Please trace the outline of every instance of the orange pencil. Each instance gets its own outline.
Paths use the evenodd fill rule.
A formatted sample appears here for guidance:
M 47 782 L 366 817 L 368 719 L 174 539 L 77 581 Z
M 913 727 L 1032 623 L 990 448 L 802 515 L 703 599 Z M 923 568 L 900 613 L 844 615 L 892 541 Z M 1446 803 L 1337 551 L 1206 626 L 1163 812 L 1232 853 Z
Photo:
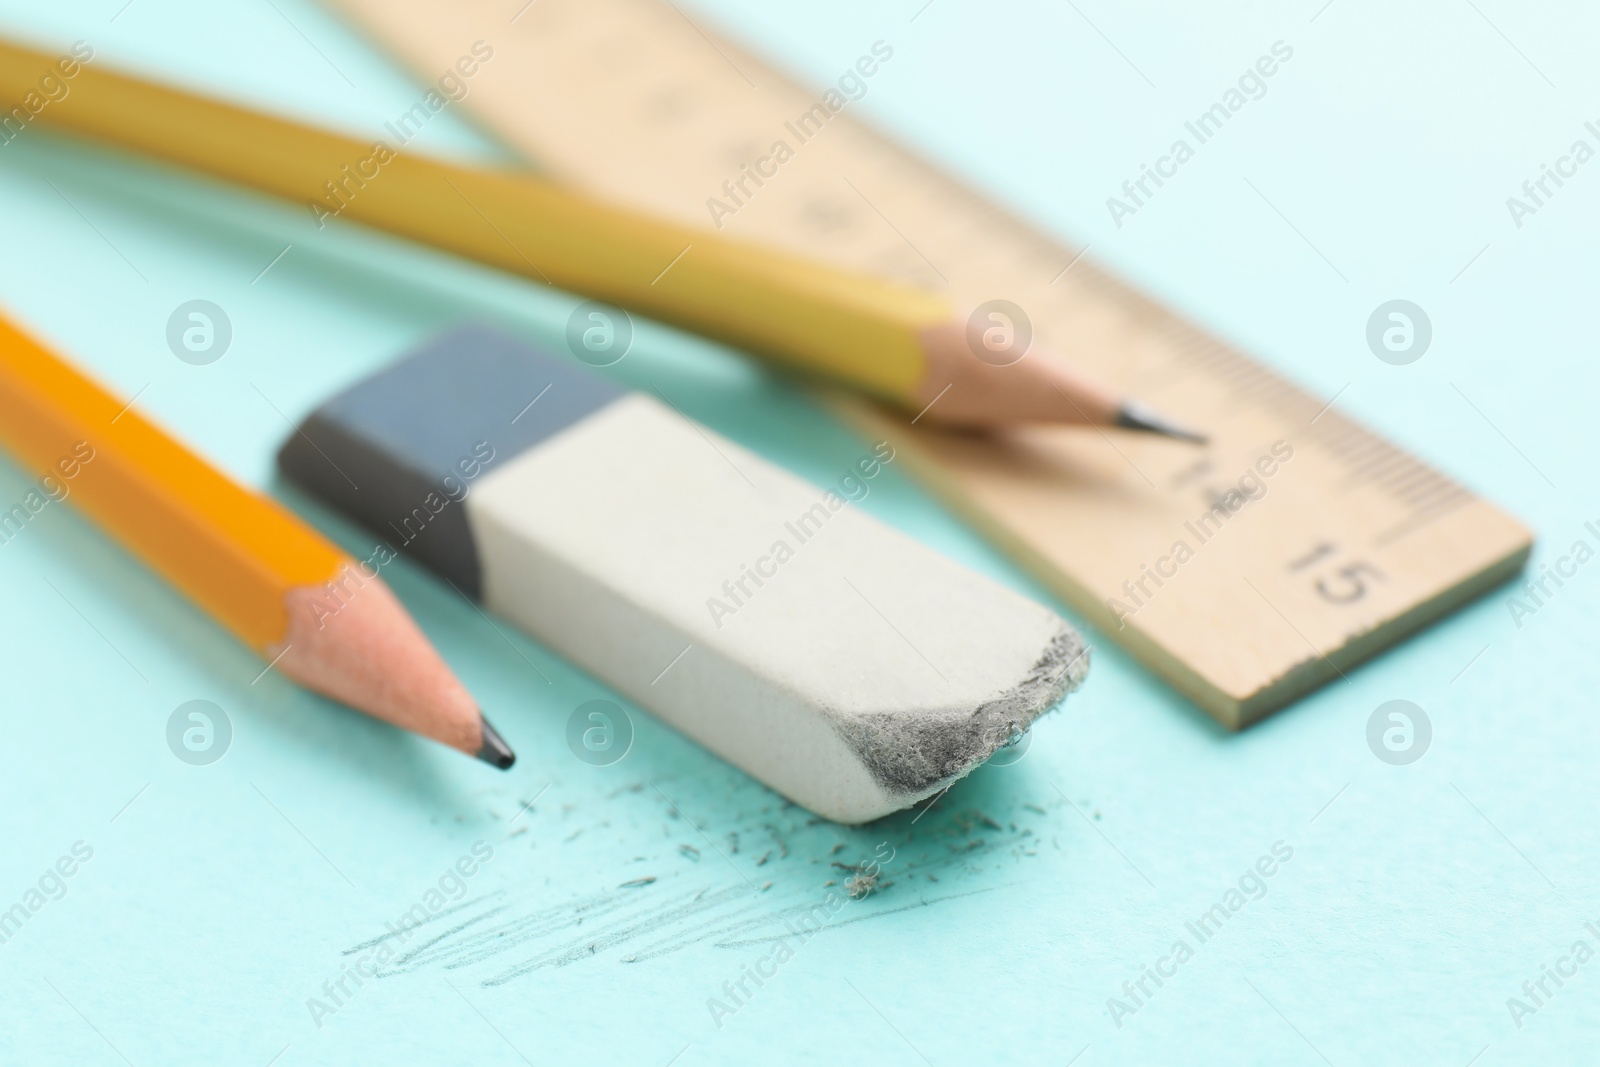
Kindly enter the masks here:
M 281 672 L 305 686 L 402 728 L 431 738 L 505 769 L 516 757 L 383 582 L 287 510 L 236 483 L 0 316 L 0 443 L 34 469 L 74 471 L 72 500 L 129 551 L 152 567 Z

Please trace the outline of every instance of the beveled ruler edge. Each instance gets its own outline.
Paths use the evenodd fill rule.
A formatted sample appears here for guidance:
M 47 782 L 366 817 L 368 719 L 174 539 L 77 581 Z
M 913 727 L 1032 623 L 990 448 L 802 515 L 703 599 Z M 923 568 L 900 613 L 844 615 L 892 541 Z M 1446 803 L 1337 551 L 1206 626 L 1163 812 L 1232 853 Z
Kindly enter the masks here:
M 1405 515 L 1403 521 L 1379 530 L 1370 542 L 1373 550 L 1447 519 L 1435 534 L 1460 533 L 1461 511 L 1485 508 L 1516 530 L 1515 543 L 1462 552 L 1476 569 L 1446 568 L 1435 592 L 1398 605 L 1367 628 L 1349 627 L 1339 639 L 1274 676 L 1264 671 L 1261 684 L 1242 699 L 1229 694 L 1136 626 L 1120 627 L 1108 608 L 1062 564 L 1052 562 L 962 490 L 959 474 L 944 475 L 941 462 L 930 457 L 904 420 L 850 399 L 824 404 L 857 429 L 891 437 L 915 459 L 907 465 L 923 485 L 996 546 L 1161 677 L 1227 727 L 1238 729 L 1275 711 L 1517 574 L 1531 553 L 1533 535 L 1524 524 L 1428 463 L 1315 397 L 1304 388 L 1055 237 L 1024 216 L 902 144 L 854 112 L 839 115 L 828 127 L 851 148 L 890 160 L 888 184 L 906 182 L 921 195 L 930 190 L 984 222 L 996 250 L 1025 253 L 1029 262 L 1067 264 L 1056 279 L 1072 271 L 1066 289 L 1118 307 L 1165 339 L 1182 366 L 1174 373 L 1196 372 L 1235 401 L 1286 422 L 1289 411 L 1301 425 L 1294 440 L 1314 447 L 1348 476 L 1387 496 Z M 632 9 L 680 22 L 723 58 L 733 70 L 758 72 L 766 90 L 806 100 L 815 95 L 757 55 L 661 0 L 627 0 L 601 8 Z M 419 50 L 442 54 L 435 43 L 417 41 L 418 16 L 369 0 L 324 0 L 345 18 L 366 29 L 420 76 L 426 77 Z M 482 100 L 464 103 L 476 125 L 527 154 L 530 142 L 541 166 L 549 164 L 547 139 Z M 489 14 L 487 0 L 450 17 L 465 33 L 475 14 Z M 550 172 L 583 188 L 588 176 L 553 166 Z M 566 16 L 585 19 L 593 8 L 575 5 Z M 681 51 L 671 50 L 671 63 L 695 63 Z M 1050 295 L 1032 278 L 1036 297 Z M 706 226 L 686 216 L 678 221 Z

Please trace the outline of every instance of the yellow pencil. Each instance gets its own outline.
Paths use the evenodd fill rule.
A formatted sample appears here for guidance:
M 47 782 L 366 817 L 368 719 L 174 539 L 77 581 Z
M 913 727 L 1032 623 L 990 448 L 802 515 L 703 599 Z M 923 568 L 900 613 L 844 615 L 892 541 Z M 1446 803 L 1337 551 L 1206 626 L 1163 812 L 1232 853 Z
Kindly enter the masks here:
M 0 40 L 0 101 L 22 101 L 18 115 L 157 157 L 305 204 L 321 226 L 336 218 L 357 221 L 506 270 L 628 308 L 852 386 L 941 423 L 981 426 L 1038 421 L 1118 426 L 1192 439 L 1196 436 L 1085 379 L 1051 359 L 1027 358 L 1026 344 L 1001 321 L 979 345 L 940 296 L 679 226 L 594 200 L 528 176 L 455 165 L 311 127 L 111 71 L 68 57 L 73 74 L 55 57 Z M 65 87 L 59 100 L 43 100 L 39 79 L 48 74 Z
M 504 770 L 515 757 L 371 566 L 358 563 L 281 506 L 237 484 L 137 412 L 0 317 L 0 443 L 26 465 L 73 479 L 72 501 L 104 529 L 289 678 L 383 720 L 462 750 Z

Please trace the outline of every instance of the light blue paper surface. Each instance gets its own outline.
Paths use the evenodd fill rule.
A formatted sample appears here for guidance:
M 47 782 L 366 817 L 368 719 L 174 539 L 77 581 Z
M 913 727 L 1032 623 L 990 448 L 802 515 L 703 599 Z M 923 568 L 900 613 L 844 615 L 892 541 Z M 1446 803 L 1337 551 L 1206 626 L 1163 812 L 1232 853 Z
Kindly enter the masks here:
M 585 766 L 566 747 L 568 714 L 607 690 L 402 562 L 387 577 L 520 755 L 506 776 L 304 693 L 273 673 L 65 506 L 52 503 L 0 550 L 5 739 L 0 765 L 0 910 L 63 886 L 0 945 L 0 1064 L 705 1063 L 1525 1063 L 1593 1058 L 1600 961 L 1572 962 L 1575 941 L 1600 952 L 1595 704 L 1600 562 L 1585 565 L 1519 626 L 1503 589 L 1241 736 L 1228 736 L 1097 635 L 1087 687 L 1038 728 L 1019 763 L 982 769 L 928 812 L 851 830 L 814 820 L 633 708 L 634 748 L 612 767 Z M 1534 572 L 1595 536 L 1593 305 L 1600 161 L 1585 164 L 1517 227 L 1505 200 L 1593 132 L 1595 16 L 1575 5 L 1310 3 L 1290 5 L 853 3 L 695 4 L 806 81 L 826 83 L 878 38 L 896 47 L 861 111 L 1460 479 L 1538 530 Z M 271 456 L 293 419 L 436 328 L 477 315 L 559 346 L 574 299 L 348 226 L 317 232 L 305 211 L 31 130 L 0 149 L 0 303 L 231 472 L 279 495 L 363 556 L 371 542 L 274 480 Z M 0 29 L 52 48 L 87 39 L 102 63 L 128 66 L 352 130 L 374 132 L 417 94 L 395 64 L 305 0 L 5 2 Z M 619 380 L 657 382 L 693 416 L 818 482 L 836 481 L 865 446 L 770 376 L 703 341 L 643 322 Z M 1138 213 L 1116 226 L 1104 203 L 1280 39 L 1294 59 Z M 891 467 L 861 506 L 977 569 L 1043 599 L 1042 592 Z M 1420 363 L 1389 367 L 1365 347 L 1367 315 L 1396 296 L 1427 310 L 1435 341 Z M 198 297 L 225 308 L 235 335 L 226 357 L 206 367 L 179 362 L 163 337 L 172 309 Z M 1367 717 L 1389 699 L 1415 700 L 1432 720 L 1431 748 L 1411 766 L 1388 766 L 1367 747 Z M 225 708 L 234 737 L 220 762 L 191 767 L 168 750 L 168 717 L 196 698 Z M 442 880 L 450 908 L 404 942 L 396 974 L 333 985 Z M 424 134 L 429 149 L 488 160 L 501 152 L 447 111 Z M 879 893 L 825 912 L 847 865 L 890 854 Z M 1245 902 L 1204 942 L 1186 927 L 1242 884 Z M 25 497 L 37 474 L 0 463 L 0 511 Z M 44 873 L 78 843 L 93 856 L 59 882 Z M 776 940 L 821 902 L 823 932 Z M 1293 855 L 1265 879 L 1246 876 L 1278 844 Z M 1124 992 L 1163 957 L 1171 977 Z M 478 842 L 493 858 L 445 876 Z

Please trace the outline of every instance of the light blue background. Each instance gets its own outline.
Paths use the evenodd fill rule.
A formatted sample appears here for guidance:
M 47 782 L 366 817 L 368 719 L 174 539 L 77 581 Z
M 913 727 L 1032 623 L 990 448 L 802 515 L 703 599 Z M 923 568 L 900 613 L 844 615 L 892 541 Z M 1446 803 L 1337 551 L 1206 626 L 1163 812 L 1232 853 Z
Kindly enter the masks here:
M 95 855 L 0 952 L 0 1063 L 33 1064 L 627 1063 L 852 1062 L 1495 1064 L 1586 1061 L 1599 1039 L 1600 962 L 1591 962 L 1517 1028 L 1505 1002 L 1600 921 L 1595 643 L 1600 564 L 1591 564 L 1518 629 L 1500 591 L 1242 736 L 1225 735 L 1100 636 L 1088 686 L 1038 729 L 1021 763 L 983 769 L 913 825 L 910 813 L 853 831 L 814 821 L 640 712 L 630 755 L 609 769 L 582 765 L 562 741 L 568 712 L 606 690 L 402 563 L 389 579 L 521 755 L 505 776 L 300 692 L 261 664 L 69 510 L 54 504 L 0 552 L 0 644 L 6 726 L 0 777 L 0 909 L 16 901 L 78 839 Z M 893 3 L 701 1 L 694 7 L 807 81 L 826 82 L 878 37 L 897 49 L 860 111 L 1280 368 L 1522 517 L 1540 533 L 1536 570 L 1600 520 L 1594 489 L 1594 238 L 1600 231 L 1600 162 L 1592 162 L 1519 230 L 1504 203 L 1600 116 L 1591 52 L 1600 21 L 1579 7 L 1470 0 L 1175 4 Z M 365 556 L 371 545 L 273 480 L 271 457 L 292 418 L 440 325 L 484 315 L 557 346 L 575 300 L 347 226 L 316 234 L 302 211 L 31 130 L 0 152 L 0 303 L 242 479 L 278 494 Z M 3 2 L 0 29 L 54 48 L 86 38 L 104 63 L 130 66 L 352 130 L 374 130 L 418 91 L 393 63 L 306 0 Z M 819 482 L 836 479 L 864 446 L 779 382 L 713 345 L 644 323 L 618 379 L 662 381 L 693 416 Z M 318 1028 L 305 1002 L 479 839 L 496 855 L 469 883 L 467 916 L 504 905 L 487 927 L 549 908 L 548 929 L 512 953 L 370 981 Z M 847 908 L 718 1028 L 706 1003 L 768 949 L 736 917 L 809 905 L 883 841 L 896 849 L 885 890 Z M 1116 229 L 1103 203 L 1280 38 L 1295 58 L 1147 207 Z M 862 506 L 979 570 L 1044 595 L 891 468 Z M 1434 321 L 1433 349 L 1408 368 L 1380 364 L 1362 340 L 1368 313 L 1395 296 L 1417 301 Z M 227 357 L 205 368 L 174 360 L 162 338 L 171 309 L 196 296 L 222 304 L 236 331 Z M 1432 748 L 1408 768 L 1380 763 L 1364 740 L 1372 709 L 1395 697 L 1417 701 L 1433 720 Z M 165 747 L 168 714 L 197 697 L 226 707 L 236 735 L 220 763 L 191 768 Z M 1294 856 L 1207 945 L 1183 930 L 1279 840 Z M 1106 1003 L 1181 936 L 1196 956 L 1119 1028 Z M 494 159 L 496 148 L 448 113 L 423 135 L 430 150 Z M 610 943 L 611 915 L 576 911 L 613 896 L 664 925 Z M 3 465 L 0 503 L 21 499 L 33 474 Z M 670 920 L 663 909 L 704 892 L 719 908 Z M 484 982 L 535 957 L 552 963 L 497 986 Z

